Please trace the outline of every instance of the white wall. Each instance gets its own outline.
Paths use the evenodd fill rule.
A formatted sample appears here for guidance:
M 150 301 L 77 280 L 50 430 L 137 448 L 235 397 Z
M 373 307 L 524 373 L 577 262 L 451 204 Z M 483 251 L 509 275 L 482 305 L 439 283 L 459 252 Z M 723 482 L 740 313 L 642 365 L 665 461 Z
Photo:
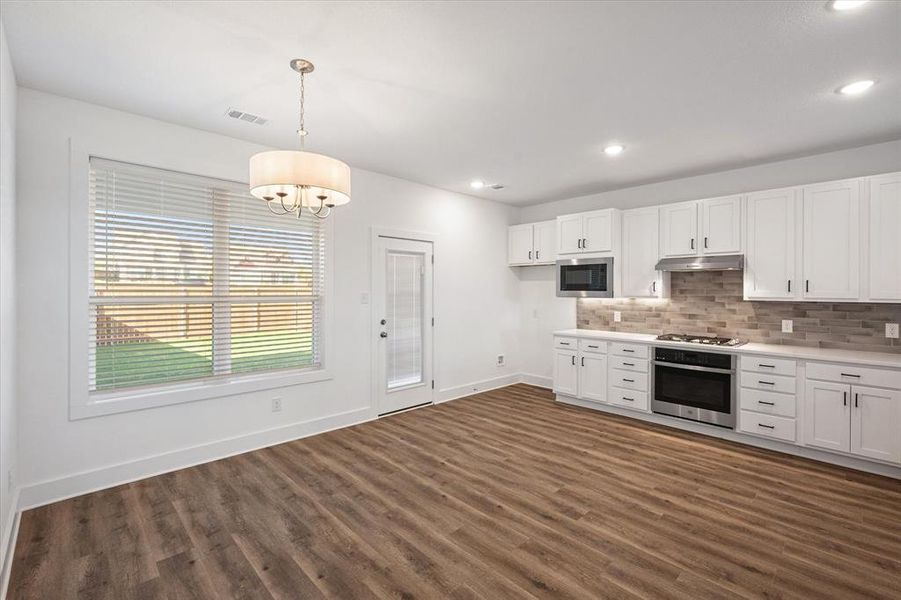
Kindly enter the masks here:
M 518 373 L 518 279 L 506 266 L 506 227 L 518 218 L 518 209 L 356 169 L 353 176 L 353 202 L 333 212 L 335 227 L 334 292 L 336 361 L 333 380 L 283 389 L 74 421 L 67 419 L 67 232 L 68 138 L 94 153 L 100 149 L 110 157 L 150 156 L 156 165 L 207 175 L 246 181 L 248 157 L 262 147 L 239 140 L 177 126 L 20 87 L 18 99 L 18 169 L 19 377 L 22 382 L 19 421 L 22 504 L 26 505 L 183 465 L 215 451 L 233 451 L 243 446 L 229 439 L 282 427 L 255 439 L 268 443 L 370 417 L 370 306 L 361 303 L 361 293 L 369 290 L 370 226 L 437 233 L 437 387 L 445 398 L 472 383 Z M 271 413 L 269 401 L 275 393 L 283 397 L 283 412 Z M 507 353 L 507 368 L 495 367 L 495 355 Z
M 897 171 L 901 170 L 901 140 L 759 165 L 751 167 L 633 187 L 602 193 L 524 207 L 520 216 L 520 223 L 536 222 L 555 218 L 559 215 L 605 208 L 631 208 L 713 197 L 737 193 Z M 521 290 L 521 311 L 523 322 L 522 364 L 524 372 L 539 377 L 550 377 L 552 373 L 551 333 L 555 330 L 576 327 L 575 299 L 556 298 L 554 272 L 550 267 L 518 267 Z M 629 160 L 625 153 L 619 160 Z
M 0 22 L 0 566 L 5 565 L 4 559 L 15 513 L 14 501 L 17 473 L 16 382 L 15 371 L 16 360 L 15 227 L 15 142 L 17 86 L 9 54 L 5 30 Z

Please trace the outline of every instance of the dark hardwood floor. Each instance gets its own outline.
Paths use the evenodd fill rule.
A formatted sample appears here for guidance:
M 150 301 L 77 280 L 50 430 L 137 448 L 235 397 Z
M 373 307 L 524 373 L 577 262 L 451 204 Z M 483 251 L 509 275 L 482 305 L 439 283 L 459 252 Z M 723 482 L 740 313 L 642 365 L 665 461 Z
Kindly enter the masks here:
M 519 385 L 167 474 L 27 511 L 22 517 L 9 591 L 10 599 L 291 598 L 762 598 L 898 598 L 901 587 L 901 482 L 552 402 L 549 391 Z

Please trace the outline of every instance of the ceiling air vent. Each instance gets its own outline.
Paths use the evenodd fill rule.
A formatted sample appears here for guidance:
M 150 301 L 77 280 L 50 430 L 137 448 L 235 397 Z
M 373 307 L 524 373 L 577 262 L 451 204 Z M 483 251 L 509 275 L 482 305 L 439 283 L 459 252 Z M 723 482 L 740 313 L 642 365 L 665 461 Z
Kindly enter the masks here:
M 269 120 L 263 117 L 239 110 L 230 107 L 225 114 L 228 117 L 251 123 L 258 125 L 265 125 Z

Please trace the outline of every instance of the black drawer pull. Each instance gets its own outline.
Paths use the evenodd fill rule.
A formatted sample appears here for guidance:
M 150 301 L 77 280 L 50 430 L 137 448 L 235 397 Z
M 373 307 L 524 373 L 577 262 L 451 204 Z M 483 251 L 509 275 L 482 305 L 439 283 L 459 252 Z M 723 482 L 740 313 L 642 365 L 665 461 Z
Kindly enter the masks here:
M 636 351 L 632 349 L 627 349 L 625 348 L 621 350 L 624 352 L 634 353 Z
M 634 367 L 635 365 L 634 363 L 630 363 L 624 362 L 622 363 L 625 367 L 626 366 Z
M 760 384 L 769 385 L 775 385 L 775 382 L 764 381 L 762 380 L 758 380 L 759 385 Z
M 773 425 L 768 425 L 760 423 L 758 423 L 758 426 L 764 428 L 770 429 L 774 429 L 776 427 Z
M 775 368 L 775 365 L 774 365 L 759 363 L 758 366 L 762 368 Z
M 567 346 L 571 344 L 568 342 L 564 342 L 562 341 L 558 343 L 561 345 L 565 345 Z
M 773 406 L 776 404 L 773 402 L 762 401 L 758 400 L 758 403 L 764 405 Z
M 599 347 L 600 346 L 594 345 L 588 345 L 589 348 L 598 349 Z
M 634 402 L 634 399 L 632 398 L 626 397 L 622 397 L 622 399 L 627 401 Z
M 849 377 L 860 378 L 861 376 L 856 374 L 852 374 L 842 373 L 840 375 L 844 377 Z
M 634 380 L 632 379 L 623 378 L 622 381 L 632 383 L 634 383 Z

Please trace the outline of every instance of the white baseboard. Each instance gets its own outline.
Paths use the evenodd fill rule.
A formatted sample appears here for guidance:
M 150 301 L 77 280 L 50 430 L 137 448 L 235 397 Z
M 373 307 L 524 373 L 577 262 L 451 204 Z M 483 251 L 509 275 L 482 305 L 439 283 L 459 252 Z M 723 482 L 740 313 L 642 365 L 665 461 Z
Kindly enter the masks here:
M 543 376 L 526 373 L 522 373 L 521 376 L 520 381 L 527 384 L 548 389 L 553 389 L 553 382 L 552 377 Z
M 439 391 L 437 403 L 441 403 L 474 394 L 518 383 L 522 381 L 522 375 L 519 373 L 512 374 L 475 382 L 455 387 L 442 389 Z
M 5 599 L 7 596 L 7 591 L 12 567 L 13 557 L 20 522 L 21 512 L 18 508 L 20 493 L 20 488 L 16 487 L 13 492 L 11 500 L 9 513 L 6 517 L 6 522 L 2 524 L 3 528 L 3 532 L 0 549 L 0 599 Z
M 211 461 L 365 422 L 372 419 L 369 406 L 321 418 L 252 433 L 88 471 L 24 486 L 20 489 L 19 510 L 22 511 L 80 495 Z
M 812 448 L 777 441 L 741 433 L 728 429 L 657 414 L 641 412 L 609 405 L 604 405 L 557 394 L 556 400 L 562 403 L 598 411 L 611 413 L 623 416 L 731 441 L 745 445 L 771 450 L 892 478 L 901 479 L 901 468 L 886 464 L 832 453 Z

